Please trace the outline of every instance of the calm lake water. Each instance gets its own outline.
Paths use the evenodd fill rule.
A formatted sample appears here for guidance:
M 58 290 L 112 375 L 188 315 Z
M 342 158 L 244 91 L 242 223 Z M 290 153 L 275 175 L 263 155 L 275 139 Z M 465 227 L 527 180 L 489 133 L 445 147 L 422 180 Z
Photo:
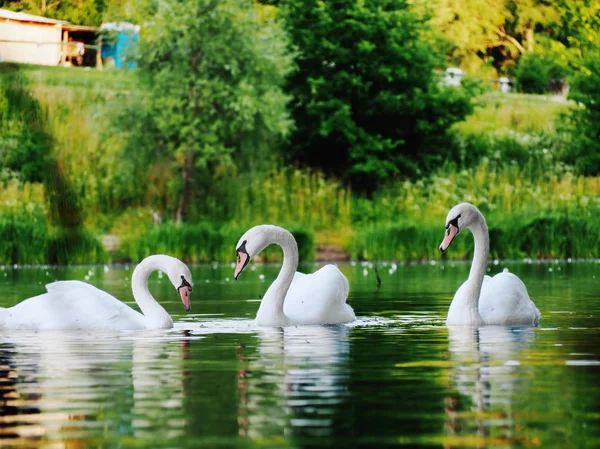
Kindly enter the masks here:
M 191 266 L 195 284 L 191 313 L 186 314 L 167 278 L 151 277 L 151 290 L 173 316 L 177 326 L 174 330 L 117 333 L 81 332 L 0 333 L 0 447 L 226 447 L 484 447 L 538 447 L 577 448 L 600 447 L 600 262 L 490 263 L 490 275 L 507 268 L 521 277 L 543 316 L 539 328 L 512 328 L 448 329 L 443 325 L 451 297 L 468 275 L 469 264 L 449 263 L 397 266 L 377 264 L 383 285 L 377 290 L 374 270 L 367 266 L 340 265 L 352 284 L 349 301 L 360 320 L 350 325 L 279 328 L 256 328 L 252 323 L 261 296 L 280 269 L 275 265 L 249 267 L 237 282 L 233 281 L 231 265 Z M 83 279 L 133 305 L 129 281 L 134 266 L 94 266 L 70 268 L 34 267 L 0 267 L 0 306 L 12 306 L 22 299 L 44 292 L 44 284 L 59 279 Z

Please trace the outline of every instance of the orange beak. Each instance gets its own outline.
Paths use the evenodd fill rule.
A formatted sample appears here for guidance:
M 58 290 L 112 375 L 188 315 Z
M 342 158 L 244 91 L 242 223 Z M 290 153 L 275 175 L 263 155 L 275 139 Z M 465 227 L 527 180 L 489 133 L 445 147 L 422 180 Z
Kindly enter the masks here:
M 238 255 L 237 262 L 234 273 L 234 279 L 238 280 L 237 279 L 249 261 L 249 256 L 246 252 L 242 251 L 240 251 L 236 254 Z
M 443 252 L 449 247 L 455 237 L 459 232 L 459 228 L 451 224 L 449 224 L 447 230 L 446 229 L 446 234 L 439 248 L 440 251 Z
M 191 311 L 190 298 L 190 292 L 188 288 L 189 287 L 183 286 L 178 289 L 179 294 L 181 298 L 181 300 L 185 308 L 186 312 L 187 312 Z

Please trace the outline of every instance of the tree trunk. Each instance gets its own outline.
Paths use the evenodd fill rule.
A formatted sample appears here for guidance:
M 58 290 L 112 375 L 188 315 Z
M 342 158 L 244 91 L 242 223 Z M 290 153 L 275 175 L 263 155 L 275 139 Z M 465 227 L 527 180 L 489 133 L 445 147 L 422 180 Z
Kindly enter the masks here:
M 532 25 L 526 27 L 525 31 L 525 35 L 526 47 L 528 52 L 533 52 L 534 50 L 534 30 Z
M 525 53 L 525 48 L 521 45 L 517 39 L 510 35 L 506 32 L 503 25 L 502 25 L 498 28 L 497 33 L 500 37 L 500 38 L 504 39 L 516 47 L 520 53 Z
M 191 183 L 193 175 L 194 161 L 194 155 L 192 151 L 188 151 L 185 162 L 183 172 L 183 187 L 178 207 L 176 213 L 176 223 L 182 223 L 185 217 L 187 208 L 189 204 L 190 200 L 191 187 Z
M 191 187 L 191 183 L 193 176 L 194 163 L 195 161 L 193 150 L 192 148 L 188 148 L 183 171 L 183 187 L 175 218 L 177 223 L 182 223 L 185 217 L 186 211 L 190 201 Z M 192 106 L 192 114 L 195 119 L 198 115 L 199 111 L 197 98 L 193 82 L 189 90 L 189 101 Z M 194 49 L 192 52 L 191 62 L 190 60 L 191 71 L 194 80 L 197 73 L 198 65 L 200 61 L 200 53 L 198 49 Z

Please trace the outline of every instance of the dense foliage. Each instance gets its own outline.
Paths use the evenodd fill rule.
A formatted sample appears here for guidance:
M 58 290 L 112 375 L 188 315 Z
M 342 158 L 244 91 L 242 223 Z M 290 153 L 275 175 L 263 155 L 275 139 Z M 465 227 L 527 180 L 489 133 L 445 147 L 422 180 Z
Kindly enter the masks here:
M 506 246 L 497 257 L 584 255 L 596 244 L 597 228 L 588 224 L 600 210 L 600 113 L 598 109 L 600 15 L 598 3 L 587 0 L 540 0 L 487 2 L 382 0 L 377 2 L 296 0 L 278 1 L 192 0 L 81 1 L 80 10 L 69 12 L 70 2 L 39 3 L 3 1 L 5 7 L 93 25 L 103 20 L 128 20 L 142 26 L 134 71 L 105 71 L 0 65 L 0 263 L 65 263 L 108 260 L 97 236 L 108 234 L 121 246 L 112 252 L 113 259 L 137 259 L 154 252 L 170 252 L 192 261 L 230 260 L 236 239 L 249 226 L 270 221 L 295 231 L 307 259 L 314 257 L 314 244 L 338 247 L 363 258 L 434 258 L 438 232 L 449 206 L 465 200 L 477 204 L 493 224 L 494 239 Z M 501 73 L 516 76 L 516 86 L 523 92 L 548 93 L 570 85 L 570 98 L 495 92 L 493 80 Z M 480 76 L 463 78 L 460 86 L 446 86 L 440 73 L 451 63 Z M 550 228 L 579 233 L 570 245 Z M 264 254 L 269 260 L 278 253 L 270 249 Z
M 116 178 L 134 178 L 140 181 L 133 192 L 128 192 L 130 204 L 143 198 L 148 182 L 157 181 L 165 187 L 153 205 L 181 223 L 194 205 L 194 198 L 209 197 L 218 182 L 233 176 L 239 170 L 253 168 L 272 159 L 273 151 L 291 126 L 286 107 L 289 98 L 280 89 L 291 66 L 291 59 L 285 35 L 277 23 L 258 14 L 258 10 L 249 2 L 196 0 L 184 3 L 174 0 L 159 0 L 148 13 L 137 56 L 139 86 L 127 108 L 115 103 L 115 128 L 121 131 L 124 143 L 120 152 L 121 163 Z
M 44 161 L 48 148 L 48 138 L 43 128 L 38 105 L 24 85 L 24 80 L 13 65 L 0 66 L 0 167 L 2 171 L 0 175 L 5 178 L 15 176 L 29 182 L 41 182 L 44 171 Z
M 443 65 L 441 52 L 421 38 L 427 27 L 425 19 L 414 12 L 405 0 L 391 0 L 379 2 L 358 2 L 350 0 L 316 1 L 295 0 L 284 2 L 282 11 L 287 29 L 299 52 L 296 61 L 298 69 L 290 78 L 287 91 L 294 99 L 292 106 L 296 129 L 292 137 L 293 158 L 350 180 L 355 188 L 371 190 L 380 182 L 396 175 L 414 175 L 427 172 L 442 159 L 442 142 L 449 127 L 467 116 L 472 110 L 467 91 L 442 87 L 433 70 Z
M 0 7 L 14 10 L 61 20 L 65 20 L 75 24 L 94 26 L 98 26 L 102 23 L 104 14 L 108 5 L 112 0 L 58 0 L 54 1 L 40 0 L 0 0 Z
M 568 72 L 568 65 L 560 63 L 559 55 L 555 52 L 531 52 L 522 56 L 518 65 L 515 71 L 517 86 L 520 91 L 525 93 L 542 94 L 549 92 L 557 93 L 561 93 L 564 88 Z
M 583 61 L 581 73 L 573 80 L 570 97 L 581 106 L 574 109 L 565 128 L 572 136 L 572 144 L 566 147 L 566 160 L 577 168 L 581 173 L 589 175 L 600 175 L 600 53 L 590 55 Z

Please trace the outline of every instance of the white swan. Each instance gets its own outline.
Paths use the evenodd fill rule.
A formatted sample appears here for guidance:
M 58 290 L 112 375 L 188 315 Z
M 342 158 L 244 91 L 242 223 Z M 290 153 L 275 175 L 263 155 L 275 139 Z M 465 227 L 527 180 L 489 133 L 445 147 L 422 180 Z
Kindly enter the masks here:
M 462 229 L 470 229 L 473 234 L 475 242 L 474 256 L 468 280 L 464 282 L 455 295 L 449 309 L 446 324 L 451 325 L 537 325 L 540 317 L 540 312 L 530 298 L 525 285 L 516 275 L 506 272 L 500 273 L 493 277 L 485 276 L 489 249 L 489 235 L 485 219 L 479 210 L 470 203 L 461 203 L 450 210 L 446 220 L 446 234 L 440 246 L 440 251 L 444 252 Z
M 0 308 L 0 329 L 47 330 L 101 329 L 110 330 L 128 330 L 169 328 L 173 327 L 172 319 L 166 310 L 153 298 L 148 289 L 147 281 L 150 273 L 159 270 L 164 272 L 178 291 L 186 311 L 190 310 L 190 294 L 192 290 L 191 274 L 187 266 L 176 258 L 164 255 L 153 255 L 143 260 L 135 269 L 132 275 L 132 287 L 133 295 L 142 312 L 138 312 L 109 294 L 89 284 L 78 281 L 57 281 L 46 286 L 48 292 L 28 299 L 10 308 Z
M 250 260 L 267 246 L 273 243 L 279 245 L 283 250 L 283 265 L 277 278 L 265 293 L 256 316 L 256 324 L 264 326 L 281 326 L 346 323 L 356 319 L 353 309 L 346 302 L 349 291 L 349 284 L 347 279 L 335 265 L 327 265 L 312 274 L 304 274 L 296 272 L 298 261 L 298 251 L 296 242 L 291 233 L 280 227 L 269 225 L 260 225 L 250 229 L 242 236 L 237 245 L 237 263 L 234 274 L 236 280 Z

